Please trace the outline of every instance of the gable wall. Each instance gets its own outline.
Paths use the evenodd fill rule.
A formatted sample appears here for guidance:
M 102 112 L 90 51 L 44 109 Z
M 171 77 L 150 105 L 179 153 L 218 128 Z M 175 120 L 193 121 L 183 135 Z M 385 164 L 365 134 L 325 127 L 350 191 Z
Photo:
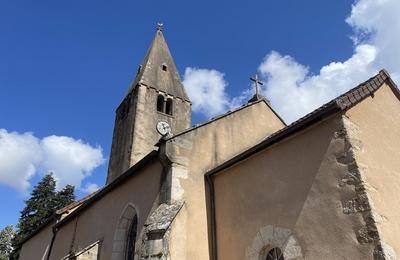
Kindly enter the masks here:
M 343 206 L 348 199 L 355 196 L 354 186 L 341 184 L 341 180 L 349 174 L 349 166 L 339 160 L 346 152 L 345 142 L 343 138 L 343 122 L 340 113 L 325 120 L 264 150 L 213 176 L 215 192 L 216 245 L 218 259 L 253 259 L 251 260 L 264 259 L 266 253 L 273 247 L 280 247 L 284 252 L 285 259 L 372 259 L 373 249 L 372 245 L 359 243 L 355 231 L 364 225 L 363 217 L 358 214 L 346 214 Z
M 399 197 L 400 185 L 400 104 L 399 100 L 387 84 L 375 92 L 374 97 L 367 99 L 347 112 L 346 114 L 355 127 L 352 138 L 358 141 L 360 149 L 355 151 L 356 158 L 359 163 L 365 184 L 377 225 L 380 237 L 390 256 L 391 249 L 400 257 L 400 201 Z
M 154 161 L 138 172 L 127 181 L 114 189 L 81 213 L 61 227 L 57 234 L 51 255 L 51 259 L 60 259 L 71 252 L 78 252 L 99 240 L 103 241 L 100 245 L 101 251 L 98 259 L 112 259 L 114 237 L 117 225 L 125 207 L 129 203 L 134 204 L 138 213 L 138 234 L 140 234 L 142 228 L 152 207 L 158 196 L 161 183 L 162 173 L 162 166 L 158 161 Z
M 254 145 L 270 134 L 282 128 L 283 124 L 264 102 L 258 102 L 224 117 L 175 138 L 167 143 L 167 156 L 172 162 L 171 175 L 171 200 L 184 200 L 185 204 L 176 219 L 172 227 L 170 242 L 171 259 L 209 259 L 208 230 L 204 173 L 244 150 Z

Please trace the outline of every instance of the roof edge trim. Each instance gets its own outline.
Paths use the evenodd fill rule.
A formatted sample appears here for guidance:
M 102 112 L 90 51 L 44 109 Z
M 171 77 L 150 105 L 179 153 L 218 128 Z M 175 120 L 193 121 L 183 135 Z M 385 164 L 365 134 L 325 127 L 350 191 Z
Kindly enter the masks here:
M 68 222 L 87 208 L 93 203 L 100 199 L 108 193 L 110 192 L 120 185 L 124 183 L 132 177 L 136 175 L 137 171 L 144 167 L 155 158 L 158 158 L 158 151 L 154 150 L 147 155 L 137 163 L 130 168 L 124 173 L 118 177 L 113 181 L 101 189 L 95 194 L 87 200 L 79 207 L 70 214 L 56 224 L 54 227 L 59 228 Z
M 258 144 L 247 150 L 235 156 L 214 168 L 206 172 L 205 176 L 213 176 L 224 170 L 262 150 L 267 148 L 276 143 L 281 141 L 297 132 L 298 132 L 311 126 L 325 118 L 340 111 L 345 111 L 353 107 L 368 97 L 373 95 L 384 83 L 387 83 L 392 89 L 395 95 L 400 99 L 400 92 L 396 85 L 391 78 L 388 72 L 384 69 L 382 69 L 375 76 L 360 84 L 315 110 L 282 129 L 269 136 Z

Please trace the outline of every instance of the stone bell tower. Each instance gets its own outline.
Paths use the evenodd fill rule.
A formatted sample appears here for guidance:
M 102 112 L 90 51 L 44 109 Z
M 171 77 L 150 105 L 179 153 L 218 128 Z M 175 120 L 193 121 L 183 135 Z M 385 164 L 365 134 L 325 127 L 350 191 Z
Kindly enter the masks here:
M 191 122 L 191 103 L 186 93 L 178 72 L 163 35 L 161 25 L 158 25 L 156 34 L 146 55 L 142 63 L 139 67 L 135 78 L 126 96 L 117 109 L 109 165 L 107 180 L 107 184 L 119 176 L 154 149 L 154 146 L 162 136 L 158 132 L 156 127 L 158 122 L 167 122 L 171 128 L 171 132 L 175 134 L 188 128 Z

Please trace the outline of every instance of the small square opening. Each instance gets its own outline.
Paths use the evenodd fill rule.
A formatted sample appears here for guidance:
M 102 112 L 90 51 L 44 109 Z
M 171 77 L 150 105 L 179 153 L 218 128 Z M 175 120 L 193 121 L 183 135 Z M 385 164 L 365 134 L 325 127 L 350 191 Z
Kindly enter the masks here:
M 162 69 L 163 71 L 167 71 L 167 66 L 166 65 L 162 65 Z

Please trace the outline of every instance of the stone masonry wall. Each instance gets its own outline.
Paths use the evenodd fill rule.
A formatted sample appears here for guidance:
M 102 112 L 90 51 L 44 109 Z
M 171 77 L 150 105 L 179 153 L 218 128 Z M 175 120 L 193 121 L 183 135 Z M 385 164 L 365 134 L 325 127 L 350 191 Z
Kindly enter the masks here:
M 183 202 L 178 202 L 176 201 L 172 203 L 162 203 L 155 209 L 147 220 L 144 227 L 143 232 L 140 259 L 155 260 L 164 260 L 171 259 L 169 250 L 170 230 L 171 225 L 177 215 L 184 204 Z
M 342 202 L 343 213 L 348 215 L 359 214 L 361 215 L 364 221 L 364 225 L 356 229 L 356 235 L 357 239 L 360 244 L 368 244 L 372 245 L 374 249 L 373 254 L 373 259 L 377 260 L 390 259 L 396 259 L 392 249 L 387 245 L 382 242 L 379 233 L 376 223 L 382 220 L 382 217 L 374 210 L 372 201 L 367 192 L 367 186 L 362 172 L 368 167 L 359 163 L 357 159 L 357 153 L 363 153 L 363 145 L 360 139 L 358 138 L 359 128 L 345 116 L 342 116 L 342 126 L 340 130 L 335 133 L 335 138 L 342 140 L 344 144 L 342 153 L 338 154 L 336 158 L 337 162 L 347 168 L 347 172 L 339 181 L 339 186 L 343 189 L 349 187 L 354 190 L 352 197 Z

